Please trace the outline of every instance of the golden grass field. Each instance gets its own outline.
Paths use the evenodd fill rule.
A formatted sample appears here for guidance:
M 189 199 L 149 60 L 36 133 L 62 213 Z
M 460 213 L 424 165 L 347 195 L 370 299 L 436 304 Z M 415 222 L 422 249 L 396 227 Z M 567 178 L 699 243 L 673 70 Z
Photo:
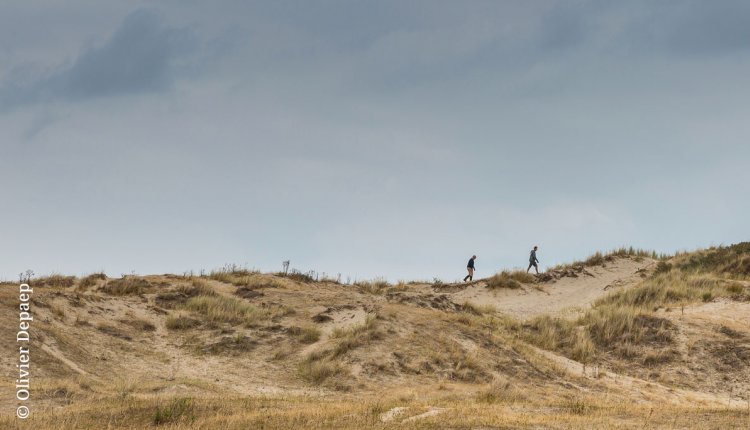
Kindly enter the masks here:
M 467 284 L 404 282 L 393 285 L 381 280 L 348 285 L 301 275 L 264 274 L 233 267 L 205 274 L 130 276 L 113 279 L 98 273 L 80 278 L 58 275 L 32 280 L 31 379 L 30 418 L 16 419 L 15 380 L 18 376 L 18 346 L 14 339 L 18 324 L 18 283 L 5 283 L 0 290 L 0 318 L 5 326 L 0 387 L 0 429 L 283 429 L 436 428 L 481 429 L 546 428 L 559 429 L 612 428 L 750 429 L 750 243 L 665 257 L 626 248 L 553 269 L 539 277 L 509 271 Z

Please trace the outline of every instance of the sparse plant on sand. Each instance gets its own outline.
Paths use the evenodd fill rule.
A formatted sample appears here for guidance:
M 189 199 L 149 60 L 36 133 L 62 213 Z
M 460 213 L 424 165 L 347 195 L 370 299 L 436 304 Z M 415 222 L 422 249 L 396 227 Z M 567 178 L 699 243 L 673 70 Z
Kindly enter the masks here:
M 307 382 L 318 386 L 328 379 L 335 376 L 340 375 L 345 373 L 343 368 L 340 364 L 328 359 L 322 359 L 314 355 L 308 355 L 298 366 L 298 373 L 301 378 Z
M 487 280 L 487 288 L 494 289 L 499 289 L 503 288 L 512 289 L 518 289 L 523 288 L 523 284 L 529 284 L 535 282 L 536 278 L 532 275 L 523 271 L 503 271 L 494 275 Z
M 91 287 L 95 286 L 101 281 L 106 281 L 107 277 L 104 273 L 101 272 L 97 273 L 93 273 L 86 276 L 81 279 L 78 284 L 78 289 L 85 290 Z
M 153 424 L 157 425 L 174 424 L 183 421 L 191 421 L 195 420 L 195 416 L 192 412 L 193 406 L 193 401 L 189 398 L 178 398 L 170 401 L 164 405 L 157 405 L 156 409 L 154 413 Z
M 376 279 L 367 281 L 358 281 L 354 284 L 360 292 L 369 294 L 380 295 L 385 293 L 391 286 L 386 280 L 381 278 Z
M 149 281 L 144 278 L 136 276 L 129 275 L 118 279 L 110 280 L 99 289 L 108 294 L 116 296 L 136 295 L 140 295 L 145 293 L 151 289 L 153 285 Z
M 196 327 L 200 325 L 200 323 L 198 320 L 181 315 L 170 315 L 166 318 L 165 325 L 167 329 L 174 330 L 184 330 Z
M 313 343 L 317 342 L 320 338 L 321 334 L 321 330 L 314 326 L 310 325 L 305 325 L 303 326 L 293 326 L 288 329 L 288 333 L 292 336 L 296 338 L 301 342 L 306 343 Z
M 33 279 L 31 283 L 33 286 L 53 288 L 67 288 L 71 287 L 75 284 L 76 278 L 75 276 L 66 276 L 58 274 L 54 274 L 49 276 Z

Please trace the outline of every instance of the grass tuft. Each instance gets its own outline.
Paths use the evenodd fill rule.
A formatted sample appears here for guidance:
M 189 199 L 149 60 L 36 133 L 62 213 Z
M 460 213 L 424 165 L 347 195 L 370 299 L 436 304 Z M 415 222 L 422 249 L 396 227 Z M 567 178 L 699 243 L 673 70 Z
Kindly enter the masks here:
M 151 289 L 152 285 L 149 281 L 143 278 L 135 276 L 125 276 L 125 277 L 109 281 L 99 289 L 108 294 L 116 296 L 136 295 L 140 295 L 145 293 Z
M 535 276 L 523 271 L 503 271 L 494 275 L 487 280 L 487 288 L 494 289 L 506 288 L 509 289 L 519 289 L 523 287 L 523 284 L 527 284 L 535 282 Z

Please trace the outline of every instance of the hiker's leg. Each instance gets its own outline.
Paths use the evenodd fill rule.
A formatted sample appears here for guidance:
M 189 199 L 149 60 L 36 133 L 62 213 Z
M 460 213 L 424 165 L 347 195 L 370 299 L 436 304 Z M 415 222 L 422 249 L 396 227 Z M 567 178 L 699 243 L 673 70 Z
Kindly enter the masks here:
M 535 271 L 537 275 L 539 274 L 538 269 L 538 265 L 536 262 L 534 265 Z
M 528 273 L 533 264 L 533 263 L 530 262 L 529 266 L 527 268 L 527 273 Z
M 469 279 L 470 281 L 473 280 L 473 276 L 474 270 L 473 268 L 468 268 L 469 274 Z

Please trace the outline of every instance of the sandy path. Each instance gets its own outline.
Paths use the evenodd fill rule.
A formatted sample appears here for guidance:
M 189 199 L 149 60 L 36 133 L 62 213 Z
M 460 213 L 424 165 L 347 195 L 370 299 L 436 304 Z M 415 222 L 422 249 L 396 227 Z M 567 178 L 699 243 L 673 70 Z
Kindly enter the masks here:
M 566 277 L 550 283 L 539 284 L 543 291 L 525 285 L 523 290 L 488 290 L 484 282 L 471 285 L 463 290 L 448 294 L 455 303 L 469 302 L 480 305 L 492 305 L 500 311 L 521 319 L 529 319 L 543 314 L 556 315 L 578 313 L 587 308 L 599 298 L 615 290 L 634 286 L 642 281 L 640 270 L 648 269 L 655 263 L 652 259 L 644 259 L 639 262 L 633 259 L 626 258 L 616 260 L 603 267 L 590 267 L 585 270 L 591 275 L 582 275 L 576 278 Z

